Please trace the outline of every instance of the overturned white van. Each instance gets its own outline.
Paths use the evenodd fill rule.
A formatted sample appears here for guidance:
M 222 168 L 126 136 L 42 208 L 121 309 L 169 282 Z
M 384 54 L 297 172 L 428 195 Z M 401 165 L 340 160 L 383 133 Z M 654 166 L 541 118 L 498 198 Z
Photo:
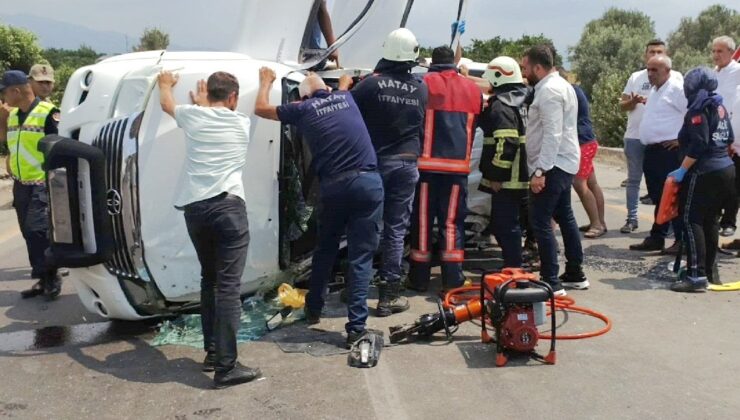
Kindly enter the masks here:
M 181 76 L 174 93 L 178 103 L 189 103 L 188 91 L 214 71 L 227 71 L 237 76 L 241 84 L 239 111 L 251 116 L 258 85 L 258 68 L 267 65 L 275 70 L 279 79 L 270 95 L 272 104 L 298 100 L 297 87 L 305 71 L 339 48 L 343 69 L 319 73 L 332 85 L 344 72 L 359 76 L 371 70 L 381 55 L 383 39 L 391 30 L 404 26 L 414 0 L 348 0 L 331 2 L 331 17 L 338 41 L 318 53 L 304 48 L 314 24 L 318 3 L 313 0 L 282 0 L 278 2 L 244 0 L 242 16 L 243 30 L 231 52 L 180 52 L 152 51 L 116 56 L 77 70 L 69 80 L 61 106 L 62 116 L 58 136 L 45 138 L 44 145 L 47 161 L 52 243 L 50 255 L 59 265 L 72 268 L 70 276 L 86 309 L 108 318 L 131 320 L 177 313 L 196 307 L 199 303 L 200 267 L 180 213 L 172 204 L 181 185 L 185 151 L 184 134 L 160 108 L 155 76 L 163 69 L 175 70 Z M 246 295 L 306 267 L 315 240 L 310 209 L 316 201 L 316 183 L 308 171 L 310 156 L 298 132 L 278 122 L 253 117 L 246 169 L 244 175 L 251 240 L 241 290 Z

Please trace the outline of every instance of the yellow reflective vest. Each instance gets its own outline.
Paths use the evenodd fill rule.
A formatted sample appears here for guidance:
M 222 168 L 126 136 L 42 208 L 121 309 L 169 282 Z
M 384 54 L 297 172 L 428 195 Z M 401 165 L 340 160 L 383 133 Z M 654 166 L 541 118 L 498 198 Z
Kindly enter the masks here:
M 55 106 L 48 102 L 41 101 L 30 112 L 21 126 L 19 123 L 18 108 L 14 108 L 11 112 L 8 119 L 7 136 L 11 174 L 16 179 L 22 182 L 39 182 L 46 180 L 46 174 L 42 167 L 44 160 L 43 153 L 38 150 L 38 143 L 45 135 L 45 126 L 47 118 Z

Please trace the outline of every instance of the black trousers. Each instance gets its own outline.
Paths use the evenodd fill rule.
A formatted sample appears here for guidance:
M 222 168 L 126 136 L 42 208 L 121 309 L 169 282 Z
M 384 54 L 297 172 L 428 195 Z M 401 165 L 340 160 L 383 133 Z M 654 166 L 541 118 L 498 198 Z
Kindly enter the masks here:
M 32 268 L 32 278 L 37 278 L 44 282 L 54 278 L 56 274 L 56 267 L 47 264 L 44 253 L 49 246 L 49 230 L 48 197 L 45 185 L 25 185 L 15 181 L 13 188 L 13 205 L 15 209 L 19 226 L 26 244 L 30 264 Z
M 740 195 L 740 177 L 736 176 L 735 180 L 734 187 L 730 196 L 723 205 L 723 211 L 722 218 L 719 225 L 723 228 L 731 227 L 736 228 L 736 220 L 739 207 Z M 740 156 L 737 155 L 732 157 L 734 164 L 736 175 L 740 172 Z
M 665 148 L 660 144 L 655 144 L 646 146 L 643 163 L 643 170 L 647 186 L 648 193 L 654 204 L 654 215 L 656 220 L 664 184 L 669 173 L 680 166 L 679 152 L 678 149 L 669 150 Z M 667 223 L 660 225 L 654 222 L 649 235 L 656 241 L 664 242 L 669 230 L 669 224 Z M 681 237 L 683 225 L 681 220 L 678 217 L 671 222 L 674 230 L 675 237 L 678 241 Z
M 204 337 L 204 350 L 216 352 L 216 361 L 215 368 L 217 372 L 225 372 L 234 367 L 237 359 L 237 333 L 239 328 L 241 312 L 240 289 L 241 278 L 245 267 L 249 240 L 249 233 L 246 206 L 242 199 L 233 195 L 223 193 L 217 197 L 189 204 L 185 208 L 185 220 L 189 235 L 197 253 L 201 268 L 201 320 Z
M 523 230 L 521 221 L 523 208 L 526 208 L 528 201 L 528 190 L 524 189 L 503 189 L 498 192 L 492 194 L 491 213 L 491 230 L 497 241 L 501 247 L 504 261 L 504 267 L 522 267 L 522 234 Z M 524 223 L 524 227 L 528 226 L 528 223 Z M 524 217 L 527 217 L 527 212 Z
M 680 195 L 680 216 L 685 227 L 684 233 L 688 275 L 694 278 L 707 277 L 711 280 L 716 275 L 715 264 L 718 242 L 718 216 L 722 206 L 734 187 L 735 179 L 735 166 L 730 166 L 726 168 L 701 175 L 692 172 L 683 180 Z

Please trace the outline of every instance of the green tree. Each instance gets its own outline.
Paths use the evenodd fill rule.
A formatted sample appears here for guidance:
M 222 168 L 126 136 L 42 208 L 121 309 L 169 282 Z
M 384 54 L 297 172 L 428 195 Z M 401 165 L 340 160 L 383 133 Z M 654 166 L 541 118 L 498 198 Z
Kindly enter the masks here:
M 557 51 L 551 39 L 541 34 L 536 36 L 524 35 L 518 39 L 506 39 L 499 36 L 487 40 L 473 39 L 470 46 L 464 47 L 464 57 L 472 59 L 473 61 L 487 63 L 496 57 L 502 55 L 509 56 L 518 60 L 524 53 L 529 48 L 536 45 L 546 45 L 550 46 L 554 53 L 555 65 L 562 66 L 562 57 Z
M 722 5 L 713 5 L 704 10 L 695 18 L 683 17 L 677 29 L 670 34 L 667 41 L 671 51 L 674 69 L 685 72 L 698 65 L 711 65 L 711 42 L 716 36 L 727 35 L 737 40 L 740 36 L 740 14 L 735 10 Z
M 167 48 L 170 42 L 168 34 L 156 28 L 146 28 L 142 36 L 141 37 L 138 45 L 134 47 L 133 51 L 140 51 L 163 50 Z
M 596 83 L 607 73 L 629 74 L 643 66 L 643 60 L 645 45 L 655 37 L 654 23 L 647 15 L 638 11 L 628 11 L 615 8 L 611 8 L 605 12 L 603 16 L 590 22 L 585 26 L 580 39 L 576 46 L 570 49 L 570 59 L 582 87 L 589 96 L 593 95 Z
M 627 114 L 620 109 L 619 104 L 619 100 L 626 82 L 630 74 L 630 71 L 620 70 L 610 70 L 601 76 L 594 86 L 592 95 L 591 106 L 591 115 L 595 133 L 601 145 L 612 147 L 620 147 L 623 143 L 623 136 L 626 128 L 627 118 Z
M 558 67 L 562 65 L 562 57 L 557 51 L 551 39 L 541 34 L 536 36 L 524 35 L 518 39 L 506 39 L 499 36 L 487 40 L 473 39 L 470 45 L 463 47 L 463 57 L 468 58 L 476 62 L 487 63 L 497 56 L 506 55 L 518 60 L 524 53 L 530 47 L 543 44 L 550 46 L 555 53 L 555 63 Z M 420 57 L 431 57 L 433 47 L 420 47 Z
M 26 30 L 10 26 L 0 25 L 0 71 L 15 69 L 28 72 L 31 66 L 41 58 L 41 47 L 39 46 L 37 37 L 32 33 Z

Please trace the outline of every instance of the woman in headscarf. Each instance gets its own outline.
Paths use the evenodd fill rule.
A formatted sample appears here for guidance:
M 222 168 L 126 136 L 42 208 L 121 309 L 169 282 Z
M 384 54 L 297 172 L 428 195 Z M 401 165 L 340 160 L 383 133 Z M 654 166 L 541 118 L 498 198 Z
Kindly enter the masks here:
M 672 285 L 671 290 L 679 292 L 698 292 L 705 291 L 708 283 L 721 284 L 715 262 L 718 243 L 718 215 L 723 203 L 729 196 L 734 187 L 735 169 L 727 151 L 734 138 L 730 122 L 730 115 L 722 103 L 722 97 L 715 93 L 718 83 L 714 72 L 704 66 L 690 70 L 686 75 L 684 81 L 684 93 L 688 100 L 688 108 L 683 125 L 678 135 L 681 155 L 683 159 L 681 166 L 668 175 L 682 184 L 680 196 L 680 214 L 686 227 L 684 242 L 687 255 L 687 276 Z

